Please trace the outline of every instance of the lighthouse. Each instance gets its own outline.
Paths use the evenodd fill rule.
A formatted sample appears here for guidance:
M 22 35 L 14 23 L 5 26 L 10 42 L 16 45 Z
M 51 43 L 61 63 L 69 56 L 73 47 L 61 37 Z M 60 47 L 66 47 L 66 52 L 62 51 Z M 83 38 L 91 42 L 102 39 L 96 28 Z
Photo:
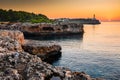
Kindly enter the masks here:
M 95 15 L 94 13 L 93 18 L 93 20 L 96 20 Z

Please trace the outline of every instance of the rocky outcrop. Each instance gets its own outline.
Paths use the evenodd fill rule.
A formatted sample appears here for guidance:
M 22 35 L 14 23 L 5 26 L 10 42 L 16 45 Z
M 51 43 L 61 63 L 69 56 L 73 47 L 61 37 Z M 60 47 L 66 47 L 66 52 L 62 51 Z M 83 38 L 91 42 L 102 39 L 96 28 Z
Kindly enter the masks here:
M 21 52 L 22 51 L 22 47 L 20 43 L 16 40 L 12 39 L 9 37 L 1 37 L 0 35 L 0 52 L 2 56 L 2 53 L 12 51 L 16 51 Z
M 41 41 L 43 42 L 31 40 L 26 40 L 24 45 L 22 46 L 24 50 L 25 51 L 31 54 L 36 55 L 40 57 L 41 57 L 42 60 L 47 61 L 52 61 L 60 56 L 61 56 L 61 46 L 53 44 L 54 43 L 46 42 Z
M 61 54 L 61 47 L 58 45 L 53 44 L 49 42 L 43 42 L 45 43 L 38 41 L 28 40 L 24 40 L 24 37 L 22 32 L 18 31 L 4 30 L 0 30 L 0 50 L 1 54 L 3 52 L 15 51 L 20 52 L 24 50 L 25 51 L 31 53 L 29 54 L 37 55 L 42 58 L 42 60 L 48 61 L 52 61 L 51 60 L 56 58 L 60 56 Z
M 21 30 L 25 35 L 26 36 L 39 36 L 43 37 L 44 36 L 49 36 L 47 37 L 52 36 L 60 36 L 74 34 L 82 34 L 84 32 L 83 27 L 83 25 L 82 24 L 76 25 L 78 24 L 71 24 L 73 23 L 69 24 L 60 25 L 52 24 L 45 24 L 47 23 L 43 24 L 42 23 L 40 24 L 31 24 L 33 25 L 29 24 L 25 25 L 26 24 L 22 25 Z
M 52 33 L 59 33 L 70 32 L 74 32 L 72 33 L 77 32 L 83 32 L 83 25 L 81 24 L 75 24 L 73 23 L 60 25 L 50 24 L 46 24 L 48 23 L 42 24 L 43 23 L 39 24 L 29 24 L 31 23 L 27 24 L 23 23 L 21 26 L 21 31 L 25 32 L 36 33 L 45 33 L 43 32 Z
M 46 36 L 61 35 L 65 35 L 68 34 L 66 35 L 73 34 L 79 34 L 84 32 L 83 28 L 83 24 L 77 24 L 73 23 L 63 24 L 62 25 L 58 24 L 42 23 L 38 23 L 34 24 L 28 23 L 16 23 L 12 24 L 13 23 L 9 24 L 1 24 L 0 27 L 2 29 L 7 29 L 11 30 L 9 29 L 15 30 L 19 30 L 23 32 L 25 36 Z
M 32 55 L 30 54 L 21 50 L 21 45 L 19 41 L 19 39 L 12 39 L 12 37 L 7 36 L 5 37 L 1 36 L 0 39 L 0 80 L 102 80 L 100 79 L 93 79 L 88 75 L 83 72 L 72 72 L 70 69 L 62 67 L 56 67 L 51 65 L 47 63 L 42 61 L 41 58 L 36 55 Z M 26 45 L 28 52 L 31 50 L 30 52 L 38 52 L 38 54 L 40 54 L 39 52 L 42 51 L 41 54 L 45 52 L 46 55 L 50 54 L 49 51 L 60 50 L 61 50 L 60 46 L 57 46 L 53 45 L 53 48 L 49 46 L 49 44 L 45 43 L 47 44 L 43 47 L 47 47 L 43 49 L 40 48 L 44 45 L 44 43 L 40 45 L 40 44 L 33 42 L 25 41 L 26 44 L 23 45 Z M 48 45 L 48 47 L 45 46 Z M 36 45 L 38 44 L 38 46 Z M 33 44 L 34 43 L 34 46 Z
M 6 55 L 1 53 L 12 51 L 16 51 L 20 52 L 23 51 L 23 50 L 21 45 L 24 44 L 24 37 L 22 32 L 18 31 L 4 30 L 0 30 L 0 51 L 1 55 Z
M 59 51 L 61 51 L 61 47 L 58 45 L 52 44 L 48 42 L 49 43 L 43 42 L 45 43 L 38 41 L 28 40 L 24 40 L 24 37 L 22 32 L 18 31 L 4 30 L 0 30 L 0 50 L 1 54 L 2 52 L 17 51 L 19 52 L 24 51 L 29 52 L 31 54 L 36 55 L 42 58 L 42 60 L 47 61 L 51 61 L 51 62 L 61 56 L 61 52 Z M 2 54 L 0 55 L 4 55 L 6 54 Z
M 22 32 L 17 30 L 0 30 L 0 36 L 3 37 L 7 36 L 11 38 L 12 39 L 17 40 L 20 44 L 24 44 L 24 36 Z
M 55 67 L 47 63 L 43 62 L 42 61 L 40 58 L 35 55 L 31 55 L 25 52 L 17 53 L 19 52 L 14 52 L 14 54 L 5 56 L 0 58 L 0 80 L 101 80 L 99 79 L 93 79 L 88 75 L 83 72 L 73 72 L 70 70 L 66 68 L 62 67 Z

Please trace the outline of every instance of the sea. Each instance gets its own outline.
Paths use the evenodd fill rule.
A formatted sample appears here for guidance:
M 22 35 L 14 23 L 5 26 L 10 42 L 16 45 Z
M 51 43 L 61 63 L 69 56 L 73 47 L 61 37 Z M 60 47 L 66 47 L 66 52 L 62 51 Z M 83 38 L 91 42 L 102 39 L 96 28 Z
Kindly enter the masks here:
M 54 42 L 60 45 L 61 45 L 62 49 L 62 56 L 57 60 L 52 63 L 52 65 L 56 66 L 60 66 L 67 67 L 74 71 L 77 71 L 84 72 L 90 75 L 91 77 L 96 78 L 103 78 L 107 80 L 120 80 L 120 22 L 101 22 L 101 24 L 97 25 L 84 25 L 84 34 L 82 35 L 72 35 L 64 37 L 54 37 L 43 39 L 39 39 L 37 40 L 44 41 L 49 41 Z

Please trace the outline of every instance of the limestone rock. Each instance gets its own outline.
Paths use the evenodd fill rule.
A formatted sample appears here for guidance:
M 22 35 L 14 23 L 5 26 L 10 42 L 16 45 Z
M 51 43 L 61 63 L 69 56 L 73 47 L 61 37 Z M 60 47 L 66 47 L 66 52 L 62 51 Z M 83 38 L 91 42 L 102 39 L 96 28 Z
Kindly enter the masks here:
M 1 37 L 0 35 L 0 52 L 2 53 L 3 52 L 16 51 L 22 51 L 22 49 L 21 44 L 17 41 L 13 39 L 12 39 L 9 37 Z
M 61 47 L 58 45 L 53 44 L 49 42 L 43 42 L 31 40 L 26 40 L 25 44 L 23 46 L 24 51 L 28 52 L 28 53 L 36 55 L 42 58 L 42 60 L 45 60 L 50 59 L 48 60 L 56 58 L 57 56 L 61 55 Z
M 25 36 L 44 36 L 48 35 L 46 36 L 57 35 L 61 35 L 68 34 L 66 35 L 71 34 L 79 34 L 84 32 L 83 28 L 83 24 L 81 24 L 69 23 L 60 25 L 59 23 L 59 25 L 57 24 L 43 23 L 33 23 L 35 24 L 27 23 L 12 23 L 14 24 L 10 23 L 12 24 L 0 24 L 0 28 L 2 29 L 15 30 L 19 30 L 23 32 Z
M 66 69 L 68 68 L 56 67 L 55 67 L 47 63 L 42 61 L 40 58 L 35 55 L 32 55 L 28 53 L 24 52 L 18 53 L 19 52 L 14 52 L 14 54 L 8 55 L 5 56 L 0 58 L 0 80 L 53 80 L 57 79 L 58 80 L 103 80 L 101 79 L 93 79 L 88 75 L 82 72 L 71 72 L 73 71 Z
M 2 37 L 6 37 L 4 36 L 8 37 L 7 36 L 13 39 L 18 41 L 20 44 L 24 44 L 24 36 L 22 32 L 18 31 L 14 30 L 16 31 L 10 30 L 0 30 L 0 36 Z

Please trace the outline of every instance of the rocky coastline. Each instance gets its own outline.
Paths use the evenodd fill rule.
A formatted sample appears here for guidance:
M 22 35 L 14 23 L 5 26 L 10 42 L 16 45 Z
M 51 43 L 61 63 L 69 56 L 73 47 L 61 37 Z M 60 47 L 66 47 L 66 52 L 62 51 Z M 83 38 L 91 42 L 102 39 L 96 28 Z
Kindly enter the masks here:
M 14 30 L 16 31 L 8 30 L 0 30 L 0 80 L 101 80 L 103 79 L 95 78 L 91 78 L 90 76 L 83 72 L 74 72 L 67 68 L 63 67 L 61 67 L 53 66 L 43 61 L 45 60 L 49 60 L 49 58 L 53 58 L 60 54 L 61 56 L 61 47 L 58 45 L 53 44 L 49 43 L 39 43 L 38 45 L 38 42 L 27 40 L 24 39 L 24 36 L 22 32 L 20 31 Z
M 58 58 L 61 54 L 61 46 L 59 45 L 53 44 L 55 43 L 47 42 L 43 42 L 45 43 L 41 42 L 40 44 L 40 41 L 28 40 L 24 39 L 24 36 L 22 32 L 17 30 L 13 31 L 14 30 L 0 30 L 0 35 L 1 45 L 1 49 L 5 51 L 7 50 L 8 51 L 17 51 L 19 52 L 24 51 L 29 53 L 33 55 L 37 55 L 37 56 L 41 57 L 41 59 L 48 62 L 49 61 L 53 61 L 58 55 Z
M 92 78 L 88 75 L 83 72 L 73 72 L 69 69 L 68 68 L 60 67 L 53 66 L 47 63 L 42 61 L 41 58 L 40 58 L 35 55 L 30 55 L 29 53 L 23 52 L 14 52 L 10 55 L 7 55 L 3 57 L 3 55 L 0 59 L 0 80 L 102 80 L 100 79 L 94 79 Z
M 54 43 L 49 42 L 45 41 L 44 43 L 42 40 L 42 42 L 34 40 L 25 40 L 25 44 L 23 46 L 22 44 L 22 49 L 23 47 L 24 51 L 29 53 L 33 55 L 37 55 L 39 57 L 44 61 L 51 63 L 52 62 L 61 56 L 61 46 L 57 45 Z
M 30 36 L 30 37 L 37 36 L 43 36 L 41 37 L 46 36 L 58 36 L 69 35 L 74 34 L 72 35 L 77 34 L 83 34 L 84 32 L 83 28 L 83 24 L 77 24 L 73 23 L 61 24 L 62 25 L 58 24 L 44 23 L 33 23 L 35 24 L 29 23 L 8 23 L 4 24 L 0 24 L 0 29 L 11 30 L 19 30 L 23 32 L 25 36 L 25 37 Z

